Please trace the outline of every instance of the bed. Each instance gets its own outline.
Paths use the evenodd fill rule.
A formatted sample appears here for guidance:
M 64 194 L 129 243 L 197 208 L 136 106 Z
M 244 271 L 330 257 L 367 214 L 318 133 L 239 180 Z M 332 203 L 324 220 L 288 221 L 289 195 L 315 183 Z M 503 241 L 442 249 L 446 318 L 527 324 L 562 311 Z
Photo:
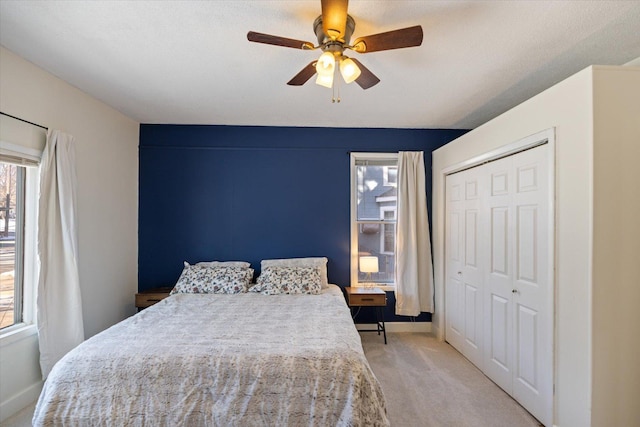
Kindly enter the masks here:
M 187 426 L 389 426 L 383 393 L 364 355 L 359 336 L 353 324 L 341 290 L 336 285 L 328 285 L 318 295 L 298 294 L 265 295 L 261 293 L 211 294 L 177 293 L 85 341 L 56 364 L 46 381 L 33 417 L 33 425 Z

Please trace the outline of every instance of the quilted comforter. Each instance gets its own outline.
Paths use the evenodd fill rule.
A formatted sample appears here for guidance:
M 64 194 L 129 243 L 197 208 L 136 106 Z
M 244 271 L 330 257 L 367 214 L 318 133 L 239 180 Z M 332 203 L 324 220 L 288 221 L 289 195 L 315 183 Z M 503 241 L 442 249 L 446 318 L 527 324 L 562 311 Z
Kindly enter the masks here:
M 87 340 L 58 362 L 47 379 L 34 413 L 33 425 L 178 426 L 384 426 L 389 424 L 382 391 L 364 355 L 359 337 L 340 289 L 333 285 L 320 295 L 263 295 L 251 293 L 228 295 L 176 294 Z

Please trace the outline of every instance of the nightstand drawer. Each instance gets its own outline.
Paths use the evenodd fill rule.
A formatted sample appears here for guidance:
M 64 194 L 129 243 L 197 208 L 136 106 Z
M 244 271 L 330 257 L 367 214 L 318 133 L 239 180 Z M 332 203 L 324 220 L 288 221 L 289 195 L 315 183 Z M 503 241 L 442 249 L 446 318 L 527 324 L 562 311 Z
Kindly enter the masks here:
M 346 288 L 349 306 L 386 306 L 386 293 L 382 290 L 378 288 L 367 289 L 365 288 L 348 287 Z
M 169 287 L 165 288 L 161 288 L 151 289 L 140 292 L 135 295 L 135 306 L 140 309 L 148 307 L 156 303 L 169 296 L 169 294 L 172 288 Z
M 365 295 L 351 294 L 350 297 L 349 305 L 354 306 L 382 306 L 386 305 L 386 295 L 375 295 L 367 294 Z

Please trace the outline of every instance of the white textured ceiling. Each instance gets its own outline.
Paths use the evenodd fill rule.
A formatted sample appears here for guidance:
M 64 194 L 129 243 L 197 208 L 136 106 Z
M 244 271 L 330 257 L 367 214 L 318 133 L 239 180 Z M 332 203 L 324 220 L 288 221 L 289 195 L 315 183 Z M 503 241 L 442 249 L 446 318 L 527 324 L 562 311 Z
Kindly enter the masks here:
M 285 83 L 320 53 L 247 42 L 246 34 L 249 30 L 315 42 L 312 23 L 320 13 L 320 1 L 26 1 L 0 0 L 0 44 L 141 123 L 351 127 L 434 128 L 474 128 L 589 65 L 621 65 L 640 57 L 640 1 L 350 1 L 349 12 L 357 22 L 353 38 L 420 24 L 425 36 L 421 47 L 363 54 L 351 53 L 381 79 L 381 83 L 366 91 L 354 84 L 340 86 L 341 104 L 331 104 L 332 90 L 315 85 L 313 79 L 301 87 L 289 87 Z

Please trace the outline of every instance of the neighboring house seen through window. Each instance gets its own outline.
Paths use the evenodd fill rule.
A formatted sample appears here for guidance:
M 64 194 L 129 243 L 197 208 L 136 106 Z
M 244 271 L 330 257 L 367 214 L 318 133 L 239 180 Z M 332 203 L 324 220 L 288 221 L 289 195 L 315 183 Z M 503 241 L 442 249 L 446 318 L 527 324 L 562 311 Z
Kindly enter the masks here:
M 397 153 L 351 153 L 351 162 L 351 286 L 361 286 L 367 283 L 372 283 L 378 286 L 394 286 L 395 278 L 396 207 L 397 203 Z M 378 268 L 378 272 L 361 272 L 359 258 L 364 256 L 376 257 Z

